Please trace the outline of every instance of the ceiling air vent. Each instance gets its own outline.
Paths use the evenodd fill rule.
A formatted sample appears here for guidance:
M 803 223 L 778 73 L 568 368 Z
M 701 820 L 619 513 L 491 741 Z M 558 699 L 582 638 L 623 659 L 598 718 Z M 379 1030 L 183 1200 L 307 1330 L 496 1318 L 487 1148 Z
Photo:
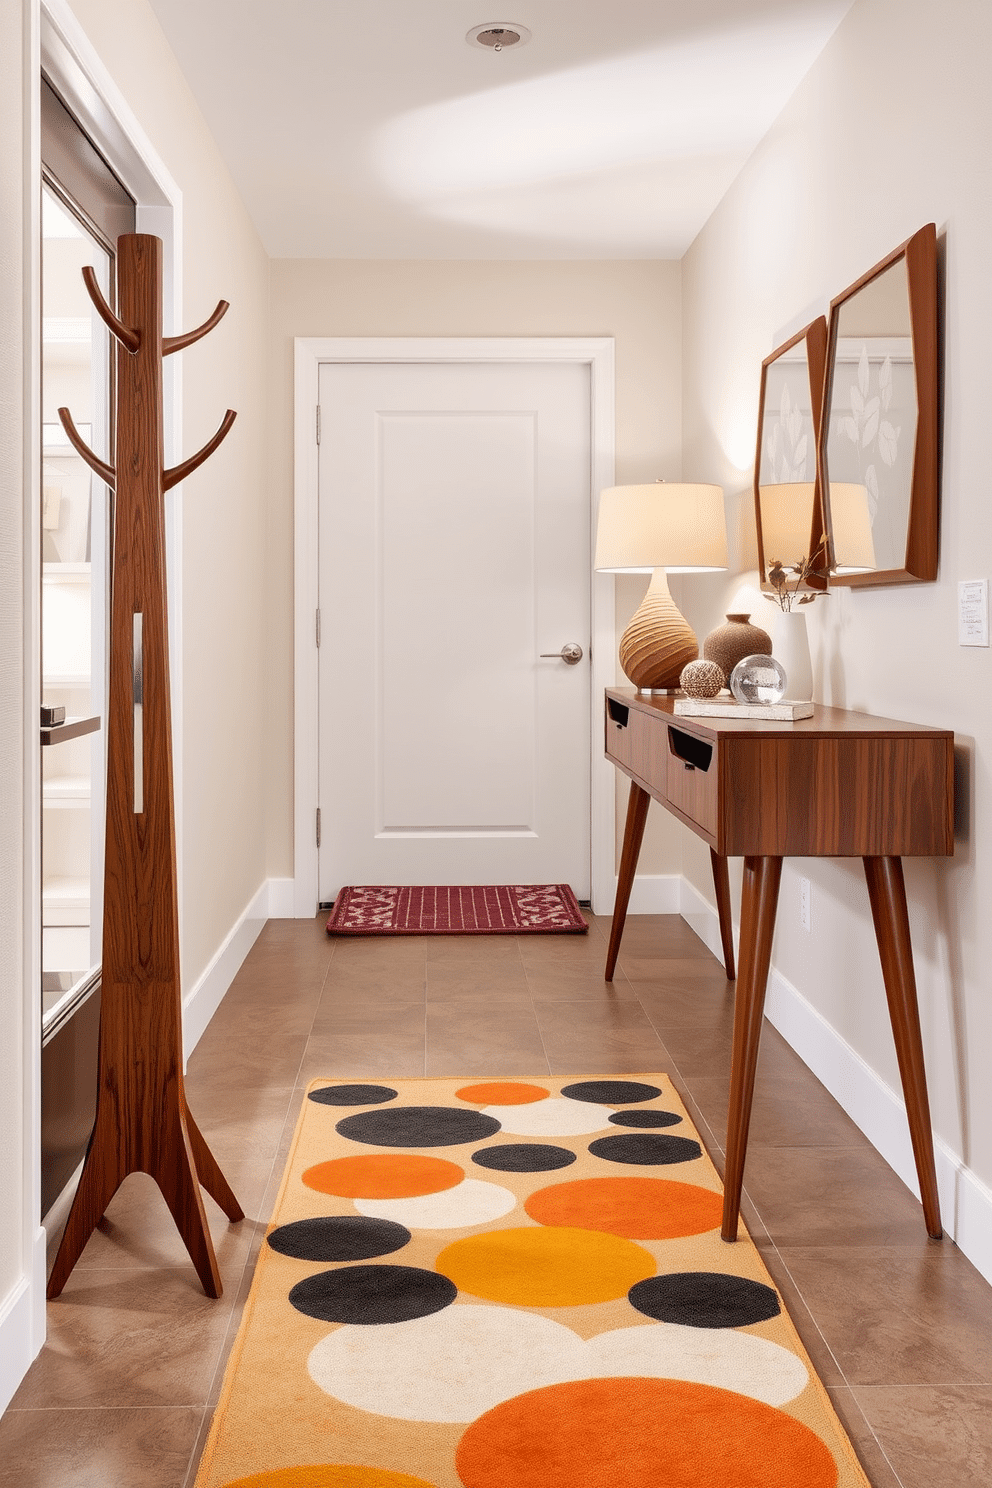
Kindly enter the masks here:
M 475 27 L 467 35 L 466 40 L 471 45 L 498 52 L 520 46 L 530 40 L 531 32 L 519 23 L 495 22 Z

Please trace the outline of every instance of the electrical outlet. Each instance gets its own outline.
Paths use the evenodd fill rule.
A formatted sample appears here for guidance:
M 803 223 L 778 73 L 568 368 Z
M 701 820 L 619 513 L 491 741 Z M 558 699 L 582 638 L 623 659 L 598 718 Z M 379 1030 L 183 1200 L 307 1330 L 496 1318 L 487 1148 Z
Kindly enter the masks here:
M 811 887 L 810 880 L 806 878 L 801 878 L 799 884 L 799 894 L 800 922 L 802 927 L 807 933 L 811 933 Z

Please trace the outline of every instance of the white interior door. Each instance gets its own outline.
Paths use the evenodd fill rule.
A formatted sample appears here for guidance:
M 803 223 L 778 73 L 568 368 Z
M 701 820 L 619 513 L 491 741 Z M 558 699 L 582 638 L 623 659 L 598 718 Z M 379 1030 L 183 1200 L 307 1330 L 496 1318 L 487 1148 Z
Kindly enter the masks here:
M 581 899 L 590 893 L 590 369 L 583 363 L 428 363 L 320 365 L 319 532 L 319 798 L 322 822 L 318 895 L 330 901 L 346 883 L 486 883 L 569 882 Z M 582 661 L 570 666 L 556 654 L 569 642 L 582 646 Z

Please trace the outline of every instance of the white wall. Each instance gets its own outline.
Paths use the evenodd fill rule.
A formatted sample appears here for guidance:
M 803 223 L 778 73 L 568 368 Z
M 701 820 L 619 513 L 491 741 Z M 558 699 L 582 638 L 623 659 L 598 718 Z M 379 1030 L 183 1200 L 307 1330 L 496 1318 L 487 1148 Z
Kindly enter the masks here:
M 271 689 L 269 830 L 271 875 L 290 876 L 293 870 L 292 602 L 293 590 L 293 338 L 297 336 L 613 336 L 616 343 L 616 480 L 626 482 L 681 476 L 680 311 L 680 266 L 670 262 L 436 262 L 275 260 L 272 265 L 270 398 L 272 407 L 271 488 L 267 541 L 276 617 L 269 637 L 268 674 Z M 680 866 L 675 825 L 661 812 L 651 817 L 641 860 L 644 873 L 675 874 Z M 643 581 L 618 582 L 618 621 L 621 631 L 644 590 Z
M 22 80 L 28 43 L 27 12 L 17 0 L 0 3 L 0 1133 L 0 1196 L 0 1405 L 5 1403 L 38 1342 L 33 1336 L 29 1279 L 32 1266 L 32 1241 L 37 1229 L 37 1185 L 31 1148 L 40 1051 L 31 1047 L 38 1020 L 32 1023 L 25 997 L 26 986 L 23 881 L 25 855 L 30 846 L 25 835 L 26 706 L 23 668 L 25 540 L 24 481 L 25 449 L 25 338 L 31 301 L 25 297 L 25 209 L 27 198 L 27 164 L 25 149 L 29 102 Z
M 928 220 L 937 224 L 942 269 L 944 364 L 943 464 L 940 574 L 935 584 L 855 592 L 843 589 L 807 608 L 818 700 L 955 729 L 960 755 L 959 834 L 954 860 L 908 862 L 906 872 L 934 1126 L 948 1166 L 962 1159 L 971 1189 L 988 1206 L 992 1169 L 992 1087 L 987 1072 L 992 1026 L 987 967 L 992 963 L 992 869 L 976 847 L 992 833 L 988 779 L 992 744 L 992 651 L 957 647 L 957 580 L 989 575 L 992 565 L 992 505 L 988 497 L 988 411 L 992 403 L 990 244 L 992 240 L 992 96 L 986 71 L 992 50 L 992 9 L 985 0 L 859 0 L 684 259 L 684 464 L 697 477 L 723 481 L 741 553 L 754 552 L 742 518 L 749 509 L 761 359 L 792 330 L 826 308 L 830 299 Z M 880 1087 L 900 1088 L 860 863 L 810 861 L 786 864 L 773 962 L 828 1025 L 827 1037 L 854 1050 Z M 704 635 L 751 574 L 700 584 L 688 596 L 687 615 Z M 711 898 L 707 856 L 686 836 L 685 869 L 701 892 Z M 799 929 L 798 875 L 812 879 L 812 935 Z M 992 1229 L 984 1264 L 992 1261 Z

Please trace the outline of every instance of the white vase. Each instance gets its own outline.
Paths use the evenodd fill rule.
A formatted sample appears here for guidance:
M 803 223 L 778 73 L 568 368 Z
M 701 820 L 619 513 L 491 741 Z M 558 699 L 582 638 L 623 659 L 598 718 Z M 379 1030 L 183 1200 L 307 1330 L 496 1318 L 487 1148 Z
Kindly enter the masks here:
M 773 654 L 785 670 L 787 677 L 785 698 L 792 701 L 808 701 L 812 699 L 813 679 L 806 620 L 802 610 L 782 612 L 777 619 L 774 638 Z

